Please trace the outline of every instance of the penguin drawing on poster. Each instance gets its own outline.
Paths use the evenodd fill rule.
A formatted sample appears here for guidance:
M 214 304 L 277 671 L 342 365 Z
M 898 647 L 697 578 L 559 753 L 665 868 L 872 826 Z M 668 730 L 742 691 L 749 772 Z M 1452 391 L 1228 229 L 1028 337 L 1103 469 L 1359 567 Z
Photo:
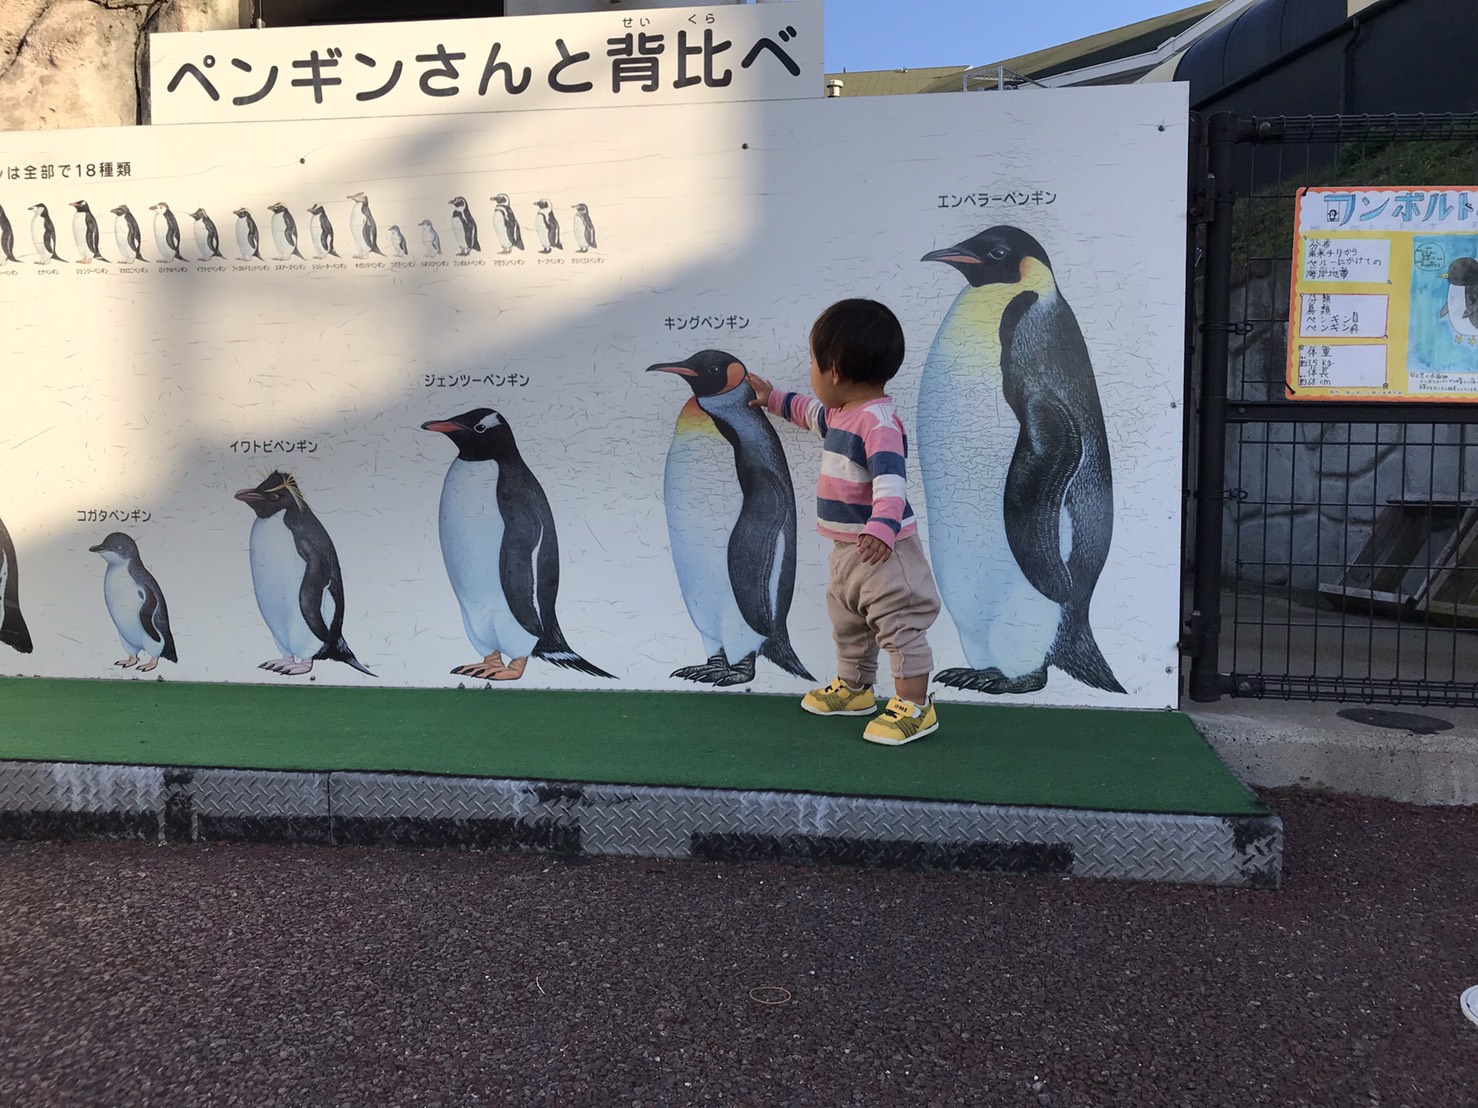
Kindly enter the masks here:
M 176 261 L 185 262 L 180 252 L 181 237 L 177 219 L 165 201 L 150 206 L 150 210 L 154 212 L 153 227 L 161 262 Z
M 214 258 L 223 258 L 219 246 L 219 239 L 217 227 L 203 208 L 198 208 L 190 213 L 194 222 L 194 237 L 200 261 L 204 262 Z
M 573 234 L 578 253 L 585 253 L 597 246 L 595 230 L 587 205 L 583 203 L 574 204 Z
M 103 588 L 105 604 L 128 656 L 113 664 L 125 669 L 137 666 L 140 673 L 152 672 L 162 659 L 177 663 L 178 659 L 164 595 L 156 579 L 144 565 L 136 541 L 126 533 L 112 532 L 89 551 L 101 554 L 107 565 L 104 575 Z M 140 664 L 140 654 L 148 655 L 148 661 Z
M 548 254 L 554 249 L 563 249 L 560 233 L 560 227 L 547 198 L 536 202 L 536 214 L 537 232 L 541 245 L 540 253 Z
M 1440 277 L 1449 283 L 1447 300 L 1438 313 L 1439 318 L 1446 319 L 1454 334 L 1454 342 L 1459 344 L 1478 345 L 1478 260 L 1471 257 L 1461 257 L 1454 260 Z
M 521 228 L 514 213 L 508 195 L 499 193 L 491 198 L 495 204 L 494 223 L 495 236 L 499 243 L 501 254 L 509 254 L 514 247 L 520 250 L 524 250 Z
M 106 262 L 100 251 L 100 233 L 96 217 L 84 199 L 69 204 L 74 208 L 73 225 L 73 235 L 78 257 L 78 264 L 89 264 L 95 259 Z
M 354 202 L 350 215 L 350 223 L 351 235 L 357 248 L 354 258 L 361 258 L 369 254 L 384 256 L 377 243 L 377 225 L 370 208 L 366 193 L 357 192 L 346 198 Z
M 917 422 L 921 470 L 927 499 L 931 558 L 942 598 L 958 630 L 968 665 L 934 674 L 940 684 L 994 694 L 1031 692 L 1045 687 L 1049 665 L 1096 689 L 1125 693 L 1095 641 L 1089 618 L 1094 589 L 1109 552 L 1113 526 L 1113 495 L 1107 435 L 1090 356 L 1075 317 L 1056 284 L 1050 259 L 1038 241 L 1018 227 L 998 226 L 922 259 L 952 265 L 968 282 L 947 311 L 924 363 Z
M 7 263 L 17 263 L 18 260 L 14 253 L 14 231 L 2 205 L 0 207 L 0 259 Z
M 36 264 L 46 265 L 54 261 L 63 261 L 56 253 L 56 234 L 54 224 L 45 203 L 39 203 L 29 208 L 33 215 L 31 228 L 33 245 L 37 255 Z
M 814 681 L 791 647 L 786 624 L 796 573 L 797 510 L 789 469 L 780 438 L 763 411 L 749 406 L 755 396 L 744 365 L 730 353 L 706 349 L 682 361 L 654 364 L 647 371 L 680 375 L 693 391 L 678 417 L 665 468 L 664 497 L 673 560 L 685 605 L 709 656 L 704 663 L 674 670 L 673 677 L 720 686 L 746 684 L 754 679 L 757 654 L 768 659 L 787 672 Z
M 370 676 L 375 675 L 359 662 L 343 637 L 344 583 L 335 546 L 323 525 L 309 507 L 293 475 L 274 470 L 256 488 L 239 490 L 234 497 L 248 505 L 255 515 L 250 535 L 249 549 L 254 591 L 260 612 L 282 657 L 261 663 L 259 668 L 285 676 L 308 674 L 317 660 L 340 661 Z
M 309 227 L 310 242 L 313 249 L 315 259 L 338 256 L 334 248 L 334 229 L 322 203 L 316 203 L 309 206 L 308 210 L 310 214 Z
M 390 225 L 387 230 L 395 256 L 405 257 L 409 255 L 409 248 L 404 235 L 398 225 Z
M 422 229 L 421 236 L 424 254 L 428 257 L 441 257 L 441 243 L 440 238 L 430 219 L 422 219 L 419 224 Z
M 274 245 L 277 251 L 276 260 L 284 261 L 290 257 L 302 258 L 298 243 L 297 227 L 294 217 L 284 204 L 277 202 L 267 206 L 272 213 L 271 229 Z
M 136 219 L 126 204 L 121 204 L 109 210 L 115 216 L 114 227 L 115 242 L 121 257 L 121 264 L 130 264 L 135 261 L 143 262 L 141 251 L 141 232 Z
M 25 620 L 19 607 L 19 576 L 16 549 L 4 522 L 0 519 L 0 642 L 21 653 L 28 654 L 33 651 L 33 643 Z
M 238 218 L 235 230 L 238 252 L 238 260 L 243 261 L 251 259 L 261 261 L 259 232 L 258 225 L 247 208 L 234 209 L 233 214 Z
M 426 421 L 421 429 L 445 434 L 458 451 L 445 476 L 439 507 L 439 533 L 444 562 L 463 617 L 465 631 L 474 647 L 484 655 L 481 662 L 455 667 L 452 674 L 506 682 L 522 677 L 530 656 L 597 677 L 614 677 L 574 652 L 565 639 L 555 611 L 560 571 L 555 521 L 544 490 L 520 454 L 509 424 L 497 411 L 483 407 L 449 419 Z
M 472 215 L 465 198 L 459 196 L 450 201 L 453 211 L 453 236 L 457 246 L 457 256 L 466 256 L 469 252 L 481 250 L 476 221 Z

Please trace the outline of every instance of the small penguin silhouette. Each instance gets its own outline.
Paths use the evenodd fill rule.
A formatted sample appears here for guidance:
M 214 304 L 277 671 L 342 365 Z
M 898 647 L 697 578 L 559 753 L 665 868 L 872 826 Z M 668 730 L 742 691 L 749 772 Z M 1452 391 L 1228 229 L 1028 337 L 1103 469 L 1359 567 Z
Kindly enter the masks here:
M 107 565 L 103 585 L 105 604 L 128 656 L 113 664 L 124 669 L 136 667 L 142 673 L 154 671 L 161 659 L 178 662 L 164 594 L 152 573 L 144 566 L 136 541 L 126 533 L 112 532 L 100 544 L 90 547 L 90 551 L 101 554 Z M 140 654 L 148 654 L 149 660 L 140 665 Z

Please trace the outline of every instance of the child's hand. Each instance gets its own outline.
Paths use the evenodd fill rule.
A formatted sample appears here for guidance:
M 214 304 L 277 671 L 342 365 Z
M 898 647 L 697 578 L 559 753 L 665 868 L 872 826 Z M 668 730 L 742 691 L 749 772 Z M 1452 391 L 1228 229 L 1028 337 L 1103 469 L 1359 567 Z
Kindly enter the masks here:
M 872 535 L 863 534 L 859 538 L 857 544 L 860 558 L 865 564 L 876 565 L 884 563 L 891 557 L 892 549 L 884 542 Z
M 756 398 L 750 401 L 750 406 L 763 408 L 767 406 L 769 398 L 773 390 L 772 384 L 765 379 L 749 371 L 748 380 L 756 394 Z

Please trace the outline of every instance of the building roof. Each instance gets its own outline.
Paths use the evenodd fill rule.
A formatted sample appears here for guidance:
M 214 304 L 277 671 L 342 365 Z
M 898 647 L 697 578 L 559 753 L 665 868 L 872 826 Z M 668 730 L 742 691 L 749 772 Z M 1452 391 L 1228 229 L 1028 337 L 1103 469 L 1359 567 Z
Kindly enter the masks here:
M 963 91 L 963 76 L 968 67 L 961 65 L 909 69 L 845 72 L 825 75 L 828 86 L 837 81 L 841 82 L 841 96 L 862 96 L 908 94 L 950 91 Z

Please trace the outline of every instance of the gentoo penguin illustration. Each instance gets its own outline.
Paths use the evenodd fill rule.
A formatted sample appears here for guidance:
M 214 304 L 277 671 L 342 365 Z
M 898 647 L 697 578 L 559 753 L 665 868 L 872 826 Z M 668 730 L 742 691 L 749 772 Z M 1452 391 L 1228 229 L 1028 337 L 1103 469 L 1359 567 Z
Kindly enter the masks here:
M 560 233 L 560 227 L 548 199 L 542 199 L 536 202 L 536 212 L 537 232 L 541 245 L 541 253 L 549 253 L 554 249 L 563 249 Z
M 457 256 L 465 256 L 472 250 L 480 251 L 481 249 L 477 226 L 464 197 L 459 196 L 450 201 L 453 211 L 453 235 L 457 245 Z
M 121 264 L 129 264 L 135 261 L 142 262 L 141 245 L 141 232 L 136 219 L 126 204 L 121 204 L 109 210 L 115 216 L 114 227 L 115 240 L 121 256 Z
M 500 244 L 500 254 L 509 254 L 514 247 L 523 250 L 524 246 L 520 226 L 514 213 L 508 195 L 500 193 L 491 198 L 495 204 L 494 224 L 495 236 Z
M 356 248 L 355 258 L 359 258 L 371 254 L 384 256 L 377 243 L 377 227 L 365 192 L 356 192 L 347 198 L 354 202 L 350 215 L 350 229 Z
M 42 265 L 48 264 L 52 261 L 63 261 L 56 253 L 56 234 L 54 225 L 45 203 L 39 203 L 29 208 L 33 214 L 31 230 L 33 243 L 37 256 L 36 263 Z
M 248 209 L 242 208 L 232 212 L 238 218 L 235 230 L 238 250 L 238 260 L 244 261 L 250 259 L 261 261 L 259 234 L 258 226 Z
M 21 653 L 31 653 L 33 649 L 32 640 L 19 606 L 19 574 L 15 547 L 4 521 L 0 519 L 0 641 Z
M 763 412 L 749 404 L 756 397 L 744 366 L 733 354 L 706 349 L 682 361 L 652 365 L 647 371 L 675 374 L 684 378 L 694 393 L 681 409 L 665 464 L 664 497 L 672 556 L 685 605 L 709 656 L 705 663 L 675 670 L 673 677 L 722 686 L 752 682 L 758 653 L 793 675 L 813 679 L 792 649 L 786 625 L 796 572 L 797 510 L 789 469 L 779 436 Z
M 19 261 L 14 254 L 14 231 L 2 205 L 0 207 L 0 257 L 6 262 L 15 263 Z
M 932 251 L 922 260 L 943 262 L 957 269 L 969 282 L 947 311 L 924 363 L 918 411 L 920 465 L 929 509 L 929 547 L 940 592 L 958 630 L 969 666 L 935 673 L 941 684 L 991 693 L 1026 693 L 1044 687 L 1049 664 L 1096 689 L 1125 692 L 1101 653 L 1089 622 L 1092 594 L 1109 551 L 1114 521 L 1111 469 L 1105 425 L 1089 353 L 1072 311 L 1058 290 L 1047 254 L 1034 238 L 1017 227 L 997 225 L 955 246 Z
M 283 675 L 307 674 L 317 660 L 337 660 L 374 677 L 357 659 L 343 637 L 344 587 L 339 560 L 332 539 L 306 502 L 294 477 L 274 470 L 256 488 L 239 490 L 235 495 L 255 512 L 249 545 L 253 584 L 259 609 L 282 656 L 262 663 L 259 668 Z
M 140 673 L 155 670 L 161 658 L 178 663 L 164 595 L 156 579 L 143 564 L 137 544 L 133 538 L 121 532 L 112 532 L 89 551 L 101 554 L 107 565 L 103 583 L 104 601 L 128 656 L 113 664 L 126 669 L 137 666 Z M 149 660 L 140 665 L 140 653 L 148 655 Z
M 202 262 L 215 258 L 223 258 L 219 245 L 218 229 L 203 208 L 198 208 L 190 213 L 194 223 L 194 239 Z
M 410 252 L 406 239 L 398 225 L 390 225 L 387 229 L 392 247 L 395 256 L 408 256 Z
M 179 228 L 175 215 L 165 202 L 160 202 L 149 207 L 154 213 L 153 228 L 161 262 L 167 262 L 171 260 L 183 262 L 186 261 L 180 253 L 181 237 Z
M 597 246 L 595 229 L 586 204 L 582 203 L 574 204 L 573 234 L 578 253 L 584 253 Z
M 334 229 L 322 204 L 312 204 L 308 209 L 310 216 L 309 229 L 311 243 L 315 253 L 315 258 L 332 257 L 339 257 L 334 248 Z
M 429 257 L 441 257 L 441 242 L 435 227 L 429 219 L 424 219 L 418 224 L 422 229 L 422 242 L 425 255 Z
M 1471 257 L 1461 257 L 1454 260 L 1441 277 L 1449 282 L 1447 301 L 1439 312 L 1439 318 L 1445 318 L 1454 332 L 1454 342 L 1478 346 L 1478 260 Z
M 79 264 L 90 264 L 94 258 L 100 261 L 107 262 L 106 258 L 100 253 L 100 233 L 96 217 L 84 199 L 69 204 L 74 208 L 73 225 L 73 235 L 77 250 Z
M 564 638 L 555 611 L 560 569 L 555 521 L 543 488 L 523 459 L 506 419 L 485 406 L 449 419 L 426 421 L 421 429 L 445 434 L 459 451 L 445 477 L 439 508 L 439 532 L 444 561 L 472 645 L 484 655 L 481 662 L 456 667 L 451 673 L 487 680 L 515 680 L 522 676 L 530 656 L 598 677 L 613 677 L 576 654 Z
M 303 257 L 299 249 L 296 222 L 290 211 L 280 201 L 267 206 L 273 213 L 271 224 L 271 231 L 277 252 L 276 260 L 283 261 L 290 257 Z

